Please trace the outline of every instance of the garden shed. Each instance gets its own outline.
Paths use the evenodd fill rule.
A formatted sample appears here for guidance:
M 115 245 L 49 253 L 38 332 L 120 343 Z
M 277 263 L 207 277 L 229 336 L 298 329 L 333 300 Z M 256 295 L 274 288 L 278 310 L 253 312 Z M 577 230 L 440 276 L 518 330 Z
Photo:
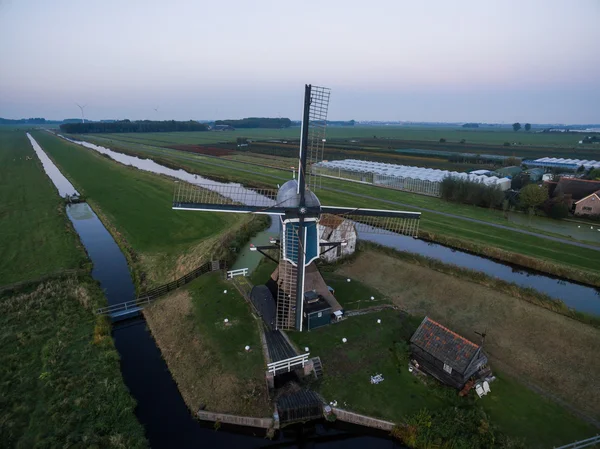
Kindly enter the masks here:
M 481 347 L 426 316 L 410 340 L 410 346 L 412 357 L 418 364 L 419 369 L 433 376 L 443 383 L 458 389 L 462 389 L 467 381 L 478 371 L 487 364 L 487 357 Z

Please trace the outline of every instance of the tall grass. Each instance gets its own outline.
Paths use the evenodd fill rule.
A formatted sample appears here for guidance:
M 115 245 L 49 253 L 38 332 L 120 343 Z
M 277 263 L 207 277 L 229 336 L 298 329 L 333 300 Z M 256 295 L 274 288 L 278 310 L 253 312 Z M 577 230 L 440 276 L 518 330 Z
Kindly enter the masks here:
M 600 329 L 600 317 L 571 309 L 562 301 L 532 288 L 519 286 L 515 283 L 509 282 L 493 277 L 482 272 L 461 267 L 452 264 L 448 264 L 433 258 L 397 250 L 369 242 L 360 241 L 358 248 L 362 250 L 374 249 L 395 258 L 440 272 L 465 279 L 539 306 Z
M 88 275 L 48 281 L 0 296 L 0 379 L 0 440 L 3 447 L 41 448 L 76 447 L 139 448 L 147 446 L 143 431 L 134 414 L 135 402 L 128 393 L 120 373 L 119 359 L 110 334 L 110 325 L 105 318 L 96 318 L 92 310 L 104 302 L 101 290 Z

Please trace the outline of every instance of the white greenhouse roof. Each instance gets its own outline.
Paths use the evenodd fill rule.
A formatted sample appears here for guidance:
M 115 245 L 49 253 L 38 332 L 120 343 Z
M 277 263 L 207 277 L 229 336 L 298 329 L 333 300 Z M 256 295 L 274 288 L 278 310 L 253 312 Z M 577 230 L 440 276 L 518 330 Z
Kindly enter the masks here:
M 439 182 L 448 177 L 460 178 L 478 182 L 482 182 L 487 185 L 500 184 L 510 182 L 510 178 L 498 178 L 494 176 L 490 177 L 473 173 L 464 173 L 437 169 L 409 166 L 350 159 L 342 160 L 321 162 L 316 165 L 330 169 L 339 169 L 349 171 L 394 177 L 410 178 L 434 182 Z
M 546 162 L 551 163 L 570 164 L 574 164 L 579 166 L 583 165 L 586 168 L 600 168 L 600 161 L 592 160 L 583 160 L 577 159 L 559 158 L 545 157 L 534 160 L 534 162 L 538 162 L 542 163 Z

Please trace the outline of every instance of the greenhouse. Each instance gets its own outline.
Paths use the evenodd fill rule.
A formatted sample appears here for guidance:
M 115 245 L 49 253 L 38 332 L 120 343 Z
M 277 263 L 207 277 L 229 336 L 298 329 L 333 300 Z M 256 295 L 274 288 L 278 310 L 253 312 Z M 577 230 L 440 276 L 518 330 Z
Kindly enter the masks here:
M 534 160 L 523 161 L 523 164 L 530 166 L 537 167 L 560 168 L 576 170 L 582 166 L 586 169 L 600 168 L 600 161 L 592 160 L 586 160 L 562 158 L 557 158 L 545 157 Z
M 370 184 L 433 196 L 440 196 L 440 183 L 444 178 L 449 177 L 483 183 L 487 185 L 497 185 L 502 191 L 510 188 L 511 181 L 507 178 L 502 178 L 436 169 L 348 159 L 336 161 L 326 161 L 313 165 L 312 170 L 315 174 Z

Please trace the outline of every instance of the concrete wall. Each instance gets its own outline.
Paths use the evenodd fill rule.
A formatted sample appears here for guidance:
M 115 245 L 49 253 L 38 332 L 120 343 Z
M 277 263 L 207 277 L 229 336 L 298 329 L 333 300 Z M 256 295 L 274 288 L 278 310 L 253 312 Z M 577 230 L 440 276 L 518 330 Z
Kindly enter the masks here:
M 355 413 L 338 408 L 332 407 L 332 411 L 336 416 L 338 420 L 367 427 L 379 429 L 387 431 L 391 431 L 395 425 L 393 422 L 386 421 L 371 417 Z
M 218 421 L 222 423 L 232 424 L 236 425 L 268 429 L 274 426 L 274 422 L 273 418 L 260 418 L 241 416 L 218 413 L 201 410 L 197 412 L 197 417 L 201 420 L 214 422 Z

